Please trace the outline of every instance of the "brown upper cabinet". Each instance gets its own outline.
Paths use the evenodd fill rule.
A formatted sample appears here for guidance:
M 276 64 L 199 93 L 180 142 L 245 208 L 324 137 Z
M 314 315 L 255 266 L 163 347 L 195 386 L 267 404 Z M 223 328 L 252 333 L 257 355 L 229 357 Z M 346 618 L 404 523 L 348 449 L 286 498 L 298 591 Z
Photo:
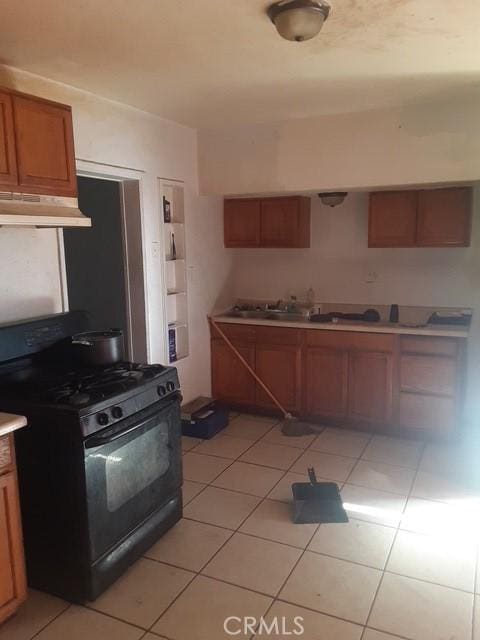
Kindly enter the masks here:
M 257 199 L 234 199 L 226 200 L 224 204 L 224 234 L 226 247 L 258 247 L 260 243 L 260 201 Z
M 472 189 L 467 187 L 409 191 L 375 192 L 370 194 L 369 225 L 369 247 L 465 247 L 470 245 L 472 202 Z
M 236 199 L 226 199 L 224 205 L 224 230 L 225 246 L 233 248 L 261 247 L 278 248 L 308 248 L 310 244 L 310 198 L 298 196 L 287 197 Z
M 449 189 L 436 189 L 420 191 L 418 195 L 418 209 L 416 245 L 421 246 L 441 246 L 464 247 L 470 245 L 470 239 L 472 219 L 472 188 L 451 188 Z
M 11 96 L 0 90 L 0 185 L 13 186 L 18 185 L 17 163 L 15 149 L 15 141 L 13 121 L 13 114 Z
M 0 189 L 30 194 L 51 195 L 77 197 L 77 188 L 71 107 L 13 91 L 1 89 L 0 97 Z
M 416 235 L 417 201 L 416 193 L 412 191 L 393 191 L 391 192 L 376 192 L 370 194 L 369 227 L 369 247 L 407 247 L 415 245 Z

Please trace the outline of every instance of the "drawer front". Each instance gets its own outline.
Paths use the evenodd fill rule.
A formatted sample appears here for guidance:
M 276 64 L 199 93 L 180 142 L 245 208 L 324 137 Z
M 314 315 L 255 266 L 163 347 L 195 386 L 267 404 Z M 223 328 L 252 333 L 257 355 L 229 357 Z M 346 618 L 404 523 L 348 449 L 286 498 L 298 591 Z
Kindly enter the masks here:
M 6 436 L 0 437 L 0 473 L 10 467 L 13 463 L 13 458 L 12 447 L 10 439 L 10 436 Z
M 456 357 L 458 350 L 458 341 L 454 338 L 411 336 L 402 336 L 401 341 L 401 351 L 405 353 L 414 353 L 432 355 L 440 355 L 452 357 Z
M 308 346 L 315 346 L 340 349 L 345 350 L 355 350 L 385 352 L 392 352 L 395 344 L 395 336 L 388 334 L 378 334 L 348 331 L 316 330 L 307 330 L 306 342 Z
M 421 429 L 444 434 L 454 431 L 456 422 L 456 407 L 454 398 L 429 396 L 418 394 L 404 393 L 400 393 L 399 402 L 399 425 L 407 429 Z
M 457 380 L 456 361 L 450 358 L 438 356 L 408 355 L 401 355 L 401 387 L 402 391 L 406 391 L 422 393 L 430 393 L 450 396 L 454 396 L 456 392 Z
M 256 342 L 260 345 L 264 344 L 279 345 L 299 345 L 301 341 L 301 331 L 293 328 L 257 326 L 256 329 Z
M 247 325 L 224 323 L 218 323 L 218 325 L 223 332 L 230 340 L 234 340 L 240 342 L 255 342 L 255 326 L 251 325 Z M 211 335 L 213 339 L 222 339 L 217 330 L 212 325 L 211 330 Z

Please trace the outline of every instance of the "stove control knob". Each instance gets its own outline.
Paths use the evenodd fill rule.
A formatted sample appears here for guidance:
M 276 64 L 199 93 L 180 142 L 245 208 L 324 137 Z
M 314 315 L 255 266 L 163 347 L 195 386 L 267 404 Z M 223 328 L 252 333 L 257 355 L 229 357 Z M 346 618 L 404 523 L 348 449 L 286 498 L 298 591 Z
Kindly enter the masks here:
M 157 388 L 157 392 L 159 396 L 164 396 L 166 393 L 167 392 L 165 386 L 163 385 L 159 385 Z
M 97 415 L 97 421 L 99 425 L 104 426 L 108 425 L 109 421 L 109 417 L 107 413 L 103 412 Z
M 119 406 L 114 406 L 112 410 L 112 415 L 115 419 L 119 419 L 123 417 L 123 409 Z
M 168 391 L 171 392 L 175 390 L 175 386 L 174 382 L 170 381 L 168 381 L 166 385 Z

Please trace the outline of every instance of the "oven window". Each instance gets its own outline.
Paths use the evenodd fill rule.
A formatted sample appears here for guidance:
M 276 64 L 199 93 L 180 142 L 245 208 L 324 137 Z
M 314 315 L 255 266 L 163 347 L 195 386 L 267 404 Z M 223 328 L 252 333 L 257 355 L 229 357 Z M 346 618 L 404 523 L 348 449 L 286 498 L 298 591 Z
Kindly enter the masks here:
M 167 423 L 161 423 L 115 450 L 107 456 L 105 469 L 106 475 L 107 507 L 109 511 L 113 513 L 155 481 L 165 474 L 169 467 L 168 428 Z

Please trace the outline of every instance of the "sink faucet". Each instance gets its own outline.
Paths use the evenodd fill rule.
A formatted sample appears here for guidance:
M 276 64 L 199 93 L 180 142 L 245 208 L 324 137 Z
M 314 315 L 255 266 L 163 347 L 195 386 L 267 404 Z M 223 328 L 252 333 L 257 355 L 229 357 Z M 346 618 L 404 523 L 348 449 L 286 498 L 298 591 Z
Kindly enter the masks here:
M 290 300 L 291 301 L 286 304 L 286 308 L 287 312 L 295 312 L 297 309 L 297 298 L 294 294 L 290 296 Z

